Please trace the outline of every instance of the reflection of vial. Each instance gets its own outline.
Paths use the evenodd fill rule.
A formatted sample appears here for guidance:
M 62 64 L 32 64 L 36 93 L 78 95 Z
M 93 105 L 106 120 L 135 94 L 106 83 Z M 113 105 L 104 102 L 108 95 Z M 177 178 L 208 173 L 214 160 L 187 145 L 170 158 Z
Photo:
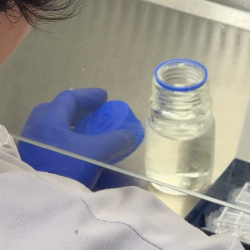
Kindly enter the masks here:
M 207 73 L 207 69 L 201 64 L 192 60 L 182 59 L 176 59 L 162 63 L 156 68 L 153 80 L 153 92 L 150 101 L 150 111 L 146 125 L 146 140 L 145 159 L 146 173 L 148 177 L 182 188 L 194 191 L 203 192 L 210 184 L 213 170 L 214 160 L 215 130 L 215 124 L 211 109 L 212 103 Z M 181 194 L 177 192 L 154 184 L 153 185 L 158 189 L 166 193 L 173 194 Z

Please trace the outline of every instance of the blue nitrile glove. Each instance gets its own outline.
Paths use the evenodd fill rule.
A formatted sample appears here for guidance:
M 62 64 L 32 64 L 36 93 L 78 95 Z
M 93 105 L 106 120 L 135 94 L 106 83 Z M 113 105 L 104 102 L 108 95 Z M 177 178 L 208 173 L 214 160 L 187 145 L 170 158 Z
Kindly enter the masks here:
M 144 138 L 144 129 L 141 123 L 137 118 L 130 107 L 126 102 L 119 100 L 113 100 L 104 103 L 99 107 L 93 111 L 87 114 L 78 122 L 77 122 L 73 131 L 80 134 L 91 135 L 95 135 L 100 134 L 104 132 L 108 132 L 121 129 L 125 129 L 133 132 L 136 137 L 137 142 L 133 150 L 119 157 L 114 158 L 109 164 L 115 164 L 121 161 L 127 157 L 135 151 L 140 145 Z M 123 174 L 105 169 L 102 173 L 95 187 L 95 190 L 128 186 L 138 186 L 142 187 L 143 183 L 136 178 Z
M 106 169 L 105 168 L 101 175 L 96 184 L 93 191 L 96 191 L 106 189 L 117 188 L 131 186 L 136 186 L 145 189 L 148 182 L 140 180 L 138 178 L 130 176 L 113 171 Z
M 84 115 L 107 101 L 107 94 L 105 90 L 99 89 L 79 89 L 71 91 L 65 91 L 59 94 L 52 102 L 39 105 L 33 110 L 24 128 L 22 135 L 24 137 L 80 155 L 106 163 L 110 163 L 115 159 L 128 154 L 133 151 L 136 145 L 136 136 L 130 131 L 123 129 L 97 135 L 83 135 L 75 133 L 70 129 L 73 123 L 75 124 Z M 103 169 L 95 165 L 64 155 L 27 143 L 20 141 L 18 147 L 22 160 L 30 165 L 35 169 L 39 171 L 43 171 L 56 174 L 75 179 L 92 189 L 95 185 Z

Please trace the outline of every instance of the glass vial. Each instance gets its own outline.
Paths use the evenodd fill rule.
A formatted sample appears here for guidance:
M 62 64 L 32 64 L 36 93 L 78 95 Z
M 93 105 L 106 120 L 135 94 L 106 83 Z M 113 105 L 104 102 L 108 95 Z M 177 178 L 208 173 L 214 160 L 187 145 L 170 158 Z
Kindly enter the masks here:
M 147 176 L 153 179 L 167 183 L 181 188 L 199 192 L 203 192 L 209 187 L 213 171 L 214 163 L 215 133 L 215 124 L 211 108 L 212 106 L 212 100 L 210 94 L 210 88 L 208 80 L 208 73 L 206 68 L 198 62 L 186 59 L 174 59 L 161 64 L 156 68 L 153 80 L 152 94 L 150 100 L 150 111 L 147 119 L 146 126 L 145 164 Z M 179 195 L 180 193 L 152 183 L 157 189 L 170 194 Z

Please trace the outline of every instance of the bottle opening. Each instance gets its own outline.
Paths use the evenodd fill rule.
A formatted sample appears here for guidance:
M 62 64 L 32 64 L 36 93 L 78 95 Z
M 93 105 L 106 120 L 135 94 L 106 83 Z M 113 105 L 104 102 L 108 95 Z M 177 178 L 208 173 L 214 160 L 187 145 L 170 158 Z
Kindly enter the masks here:
M 155 76 L 156 80 L 162 87 L 171 91 L 176 91 L 185 92 L 194 90 L 199 88 L 205 84 L 207 80 L 208 76 L 208 72 L 205 66 L 198 62 L 192 60 L 186 59 L 174 59 L 161 63 L 155 70 Z

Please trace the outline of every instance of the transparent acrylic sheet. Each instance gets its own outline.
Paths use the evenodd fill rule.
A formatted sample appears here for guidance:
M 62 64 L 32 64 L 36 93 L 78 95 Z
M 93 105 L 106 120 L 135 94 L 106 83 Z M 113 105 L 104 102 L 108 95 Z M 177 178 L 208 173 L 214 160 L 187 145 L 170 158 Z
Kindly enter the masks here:
M 1 100 L 0 115 L 1 122 L 17 139 L 26 140 L 20 136 L 30 113 L 36 105 L 49 102 L 62 90 L 95 87 L 101 87 L 107 90 L 109 95 L 109 100 L 122 100 L 128 103 L 137 117 L 144 123 L 148 113 L 151 85 L 154 68 L 163 61 L 174 58 L 188 58 L 196 60 L 202 63 L 208 68 L 211 85 L 211 93 L 214 101 L 213 110 L 217 126 L 214 182 L 234 158 L 239 140 L 250 90 L 248 69 L 250 65 L 249 56 L 250 47 L 249 40 L 249 32 L 204 19 L 179 12 L 142 1 L 126 0 L 94 0 L 85 7 L 80 15 L 70 20 L 53 25 L 41 26 L 46 32 L 36 31 L 30 32 L 12 56 L 0 69 L 1 90 L 0 95 Z M 142 144 L 132 155 L 112 168 L 142 178 L 147 178 L 143 175 L 144 161 L 144 145 Z M 214 198 L 183 190 L 179 190 L 207 200 Z M 226 206 L 227 198 L 217 202 Z M 37 129 L 37 136 L 42 135 L 44 131 Z M 85 157 L 84 152 L 73 157 Z M 59 151 L 63 154 L 69 154 L 73 152 Z M 226 181 L 229 186 L 233 176 Z M 108 169 L 112 166 L 104 164 Z
M 220 205 L 245 212 L 250 214 L 250 209 L 243 206 L 236 205 L 220 200 L 195 192 L 189 190 L 176 187 L 167 183 L 162 182 L 136 173 L 101 162 L 82 156 L 66 151 L 56 148 L 37 142 L 27 139 L 21 137 L 16 135 L 13 135 L 16 139 L 36 146 L 42 148 L 47 149 L 60 154 L 86 162 L 95 165 L 99 166 L 102 171 L 110 170 L 104 178 L 103 182 L 109 186 L 102 188 L 110 188 L 113 183 L 109 181 L 109 176 L 117 178 L 120 180 L 119 185 L 114 184 L 113 188 L 119 187 L 132 186 L 137 186 L 141 188 L 145 189 L 153 193 L 158 193 L 151 185 L 156 184 L 184 194 L 190 195 L 192 197 L 196 197 L 200 199 L 206 200 Z M 171 195 L 166 198 L 175 196 Z M 176 196 L 177 199 L 180 197 Z M 185 203 L 181 205 L 185 205 Z

